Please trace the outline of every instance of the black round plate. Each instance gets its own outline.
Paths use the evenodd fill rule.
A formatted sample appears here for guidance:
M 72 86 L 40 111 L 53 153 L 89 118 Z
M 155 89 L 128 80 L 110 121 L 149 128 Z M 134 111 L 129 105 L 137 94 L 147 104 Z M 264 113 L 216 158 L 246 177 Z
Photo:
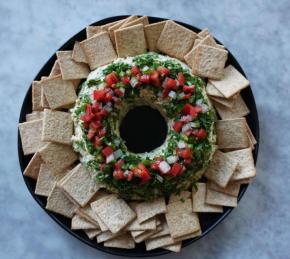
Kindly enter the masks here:
M 102 244 L 98 244 L 95 240 L 90 240 L 83 231 L 74 231 L 70 229 L 70 224 L 71 220 L 59 215 L 46 210 L 45 209 L 46 202 L 46 198 L 34 194 L 35 186 L 35 181 L 27 177 L 23 176 L 25 182 L 28 189 L 35 200 L 57 224 L 81 241 L 94 248 L 111 254 L 130 257 L 145 257 L 162 255 L 170 252 L 162 249 L 158 249 L 151 251 L 146 251 L 144 244 L 138 244 L 135 249 L 129 250 L 104 247 Z M 250 110 L 250 114 L 246 118 L 249 125 L 254 135 L 257 140 L 257 144 L 253 152 L 254 159 L 256 164 L 258 154 L 259 142 L 259 124 L 256 106 L 253 94 L 250 87 L 249 87 L 240 92 Z M 218 225 L 233 209 L 225 206 L 223 214 L 215 213 L 217 214 L 204 213 L 199 215 L 202 231 L 202 235 L 198 237 L 184 241 L 183 243 L 183 247 L 188 245 L 196 241 L 206 235 Z M 30 85 L 22 105 L 19 121 L 20 123 L 25 121 L 25 115 L 32 111 L 31 93 L 32 89 Z M 59 50 L 72 50 L 75 41 L 83 41 L 86 37 L 85 28 L 67 41 Z M 37 75 L 34 80 L 40 80 L 42 76 L 48 76 L 56 59 L 55 53 L 45 64 Z M 24 156 L 19 133 L 18 134 L 18 149 L 19 161 L 22 172 L 23 172 L 32 156 Z M 124 15 L 107 18 L 94 23 L 91 25 L 101 25 L 128 17 Z M 229 52 L 227 63 L 232 65 L 237 69 L 245 76 L 245 74 L 237 61 L 231 53 Z M 184 23 L 176 21 L 179 24 L 195 32 L 199 32 L 200 29 Z M 239 201 L 247 189 L 247 185 L 242 185 L 238 198 Z M 166 19 L 163 18 L 150 17 L 149 18 L 150 23 L 158 22 Z

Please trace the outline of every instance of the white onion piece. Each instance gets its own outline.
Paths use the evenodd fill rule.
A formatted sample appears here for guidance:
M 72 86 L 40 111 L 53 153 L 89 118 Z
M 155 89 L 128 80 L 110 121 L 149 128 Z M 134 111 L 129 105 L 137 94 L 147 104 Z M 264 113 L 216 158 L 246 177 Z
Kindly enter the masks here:
M 171 168 L 169 164 L 165 161 L 161 161 L 163 162 L 160 162 L 159 167 L 160 171 L 165 174 L 169 172 Z

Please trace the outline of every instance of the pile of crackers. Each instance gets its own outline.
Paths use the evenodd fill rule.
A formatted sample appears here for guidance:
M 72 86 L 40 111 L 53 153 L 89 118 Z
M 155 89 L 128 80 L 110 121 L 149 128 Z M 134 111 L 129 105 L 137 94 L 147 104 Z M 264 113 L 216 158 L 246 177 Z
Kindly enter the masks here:
M 89 238 L 108 247 L 131 249 L 138 243 L 144 242 L 147 250 L 162 248 L 176 252 L 180 251 L 183 240 L 201 235 L 199 213 L 222 213 L 224 206 L 237 207 L 237 199 L 241 185 L 250 183 L 256 174 L 252 152 L 256 142 L 244 116 L 250 112 L 240 93 L 245 88 L 249 86 L 248 80 L 231 65 L 225 67 L 228 53 L 224 46 L 217 44 L 207 29 L 196 33 L 170 20 L 149 24 L 147 17 L 130 16 L 128 18 L 100 26 L 90 26 L 86 27 L 87 39 L 81 42 L 76 42 L 72 50 L 60 51 L 56 53 L 57 59 L 49 75 L 32 83 L 32 113 L 26 115 L 26 122 L 20 123 L 19 128 L 24 155 L 33 155 L 23 175 L 36 180 L 35 194 L 47 197 L 47 209 L 71 219 L 71 229 L 76 230 L 83 230 Z M 71 144 L 71 138 L 73 134 L 73 123 L 68 109 L 74 106 L 77 96 L 77 91 L 80 80 L 87 78 L 90 71 L 113 61 L 118 57 L 136 56 L 148 50 L 160 52 L 185 62 L 192 68 L 192 73 L 208 80 L 206 91 L 221 119 L 216 122 L 217 149 L 208 168 L 204 174 L 206 181 L 197 183 L 197 188 L 181 192 L 180 195 L 172 195 L 166 199 L 162 197 L 152 201 L 126 201 L 113 194 L 106 192 L 93 178 L 91 174 L 78 160 L 78 156 L 74 151 Z

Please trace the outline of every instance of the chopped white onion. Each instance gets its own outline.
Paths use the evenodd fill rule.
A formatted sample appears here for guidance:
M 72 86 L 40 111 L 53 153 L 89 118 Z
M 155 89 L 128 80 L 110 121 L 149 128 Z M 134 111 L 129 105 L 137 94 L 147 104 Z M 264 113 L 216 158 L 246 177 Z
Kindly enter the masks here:
M 130 81 L 131 86 L 134 88 L 138 83 L 138 82 L 137 78 L 133 77 L 132 77 Z
M 119 141 L 121 140 L 117 138 L 115 139 L 114 140 L 114 144 L 117 146 L 119 146 L 121 141 Z
M 178 99 L 183 99 L 183 98 L 185 95 L 185 93 L 183 92 L 178 95 Z
M 185 124 L 182 128 L 182 133 L 183 133 L 191 129 L 192 128 L 191 123 L 189 123 Z
M 168 95 L 170 97 L 173 99 L 177 98 L 176 97 L 176 92 L 172 91 L 170 91 Z
M 170 155 L 172 156 L 167 157 L 167 159 L 166 159 L 169 164 L 173 164 L 178 161 L 178 156 Z
M 179 141 L 177 145 L 178 147 L 178 148 L 182 149 L 186 147 L 186 143 L 183 141 Z
M 143 73 L 144 72 L 150 69 L 149 68 L 148 66 L 144 66 L 142 69 Z
M 185 122 L 191 122 L 192 120 L 193 119 L 191 115 L 185 115 L 181 117 L 180 121 Z
M 115 159 L 116 159 L 120 158 L 123 154 L 122 150 L 120 149 L 116 150 L 113 154 Z
M 125 91 L 125 88 L 122 87 L 118 89 L 121 91 L 124 95 Z
M 201 104 L 203 105 L 200 105 L 202 109 L 203 114 L 204 113 L 208 112 L 209 108 L 206 104 Z
M 111 162 L 115 159 L 114 154 L 113 152 L 112 155 L 111 153 L 108 157 L 107 155 L 106 162 L 107 164 Z
M 156 179 L 160 182 L 163 183 L 164 180 L 162 176 L 158 175 L 156 175 Z
M 203 100 L 202 99 L 199 99 L 196 101 L 196 105 L 202 105 L 203 104 Z
M 191 128 L 198 128 L 200 126 L 199 123 L 195 122 L 191 122 L 190 124 Z
M 165 161 L 161 161 L 163 162 L 160 162 L 159 167 L 160 171 L 165 174 L 169 172 L 171 168 L 169 164 Z

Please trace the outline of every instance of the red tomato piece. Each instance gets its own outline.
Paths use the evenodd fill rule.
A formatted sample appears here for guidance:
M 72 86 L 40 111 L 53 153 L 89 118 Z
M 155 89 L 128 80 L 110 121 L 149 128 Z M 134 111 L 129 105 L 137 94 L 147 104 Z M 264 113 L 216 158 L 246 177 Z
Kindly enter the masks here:
M 131 73 L 136 76 L 139 74 L 140 74 L 140 70 L 139 67 L 135 66 L 134 65 L 131 69 Z
M 149 84 L 150 82 L 150 75 L 142 75 L 140 78 L 140 82 L 144 84 Z
M 168 89 L 177 90 L 178 90 L 178 86 L 175 79 L 174 79 L 167 77 L 164 82 L 164 87 Z
M 131 181 L 133 179 L 134 175 L 135 174 L 131 171 L 128 171 L 127 180 L 127 181 Z
M 150 76 L 150 81 L 153 86 L 159 87 L 161 85 L 159 75 L 160 74 L 156 71 L 155 71 L 151 73 Z
M 139 176 L 141 179 L 141 183 L 145 183 L 149 181 L 151 178 L 149 170 L 147 169 L 143 163 L 139 163 L 138 165 L 138 169 L 140 169 L 139 172 Z
M 186 115 L 189 115 L 191 110 L 193 107 L 193 106 L 189 104 L 185 104 L 182 110 L 182 113 Z
M 113 172 L 113 176 L 116 180 L 120 180 L 125 179 L 125 176 L 123 171 L 121 170 L 116 170 Z
M 201 111 L 202 113 L 202 108 L 198 106 L 193 106 L 195 107 L 192 107 L 190 111 L 190 115 L 194 118 L 196 118 Z
M 116 170 L 117 169 L 121 169 L 122 165 L 124 164 L 124 160 L 121 159 L 117 161 L 114 166 Z
M 154 161 L 151 165 L 151 168 L 154 170 L 159 170 L 159 165 L 161 161 L 159 160 Z
M 96 129 L 92 128 L 90 128 L 88 132 L 87 137 L 89 140 L 92 140 L 94 137 L 96 133 Z
M 101 141 L 99 137 L 97 136 L 95 136 L 94 141 L 94 147 L 96 148 L 100 146 L 101 145 Z
M 125 77 L 121 77 L 123 78 L 121 79 L 123 84 L 126 85 L 128 85 L 130 83 L 130 79 L 129 76 L 123 76 Z
M 170 70 L 168 68 L 160 66 L 160 67 L 157 68 L 157 70 L 160 74 L 164 76 L 168 76 L 170 74 Z
M 117 83 L 118 82 L 118 78 L 115 72 L 114 71 L 110 73 L 111 74 L 106 75 L 105 80 L 108 86 L 110 87 Z
M 191 164 L 192 163 L 192 159 L 190 158 L 188 158 L 184 160 L 184 164 L 187 165 Z
M 100 105 L 99 103 L 94 103 L 92 106 L 92 112 L 95 113 L 99 111 Z
M 197 131 L 196 136 L 198 139 L 202 139 L 206 138 L 207 134 L 208 133 L 204 130 L 206 129 L 201 128 Z
M 186 94 L 185 94 L 182 99 L 187 100 L 191 97 L 192 94 L 190 93 Z
M 102 101 L 104 99 L 106 92 L 105 90 L 95 90 L 93 93 L 93 99 L 98 101 Z
M 102 125 L 100 121 L 92 121 L 90 124 L 90 128 L 97 130 L 101 127 L 102 127 Z
M 104 97 L 104 99 L 105 103 L 106 103 L 112 100 L 112 99 L 114 95 L 112 92 L 107 92 Z
M 183 88 L 183 92 L 186 93 L 193 93 L 195 90 L 195 86 L 193 85 L 188 86 L 184 85 Z
M 177 132 L 179 133 L 180 132 L 183 125 L 183 122 L 179 121 L 175 122 L 173 125 L 173 129 Z
M 104 137 L 106 134 L 107 133 L 105 127 L 104 127 L 100 130 L 99 131 L 99 135 L 98 133 L 99 137 Z
M 110 155 L 114 152 L 112 148 L 109 146 L 105 147 L 102 151 L 103 155 L 106 157 Z
M 178 75 L 177 80 L 178 78 L 178 82 L 180 86 L 184 86 L 185 82 L 185 78 L 183 73 L 181 72 L 179 72 Z
M 180 149 L 178 151 L 178 155 L 184 159 L 186 159 L 190 158 L 192 154 L 191 149 L 187 147 L 188 148 Z
M 171 175 L 175 177 L 179 175 L 182 170 L 182 165 L 181 165 L 178 163 L 174 163 L 171 168 L 170 173 Z
M 123 97 L 124 96 L 124 92 L 117 88 L 118 89 L 115 89 L 116 96 L 117 94 L 119 97 Z

